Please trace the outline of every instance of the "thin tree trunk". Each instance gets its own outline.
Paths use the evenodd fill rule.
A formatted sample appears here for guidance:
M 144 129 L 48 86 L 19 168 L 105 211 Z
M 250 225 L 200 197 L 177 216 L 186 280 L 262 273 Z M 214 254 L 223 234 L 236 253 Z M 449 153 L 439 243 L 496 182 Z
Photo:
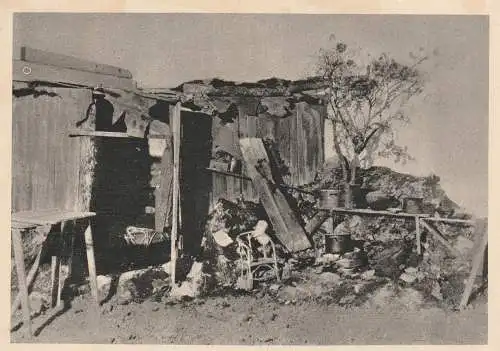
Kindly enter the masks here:
M 344 207 L 351 208 L 352 206 L 352 201 L 351 190 L 349 184 L 350 174 L 349 169 L 350 171 L 349 163 L 346 157 L 342 153 L 340 146 L 340 142 L 339 142 L 336 128 L 336 124 L 339 123 L 334 119 L 332 119 L 333 129 L 333 139 L 334 149 L 339 158 L 341 165 L 343 178 L 344 192 Z

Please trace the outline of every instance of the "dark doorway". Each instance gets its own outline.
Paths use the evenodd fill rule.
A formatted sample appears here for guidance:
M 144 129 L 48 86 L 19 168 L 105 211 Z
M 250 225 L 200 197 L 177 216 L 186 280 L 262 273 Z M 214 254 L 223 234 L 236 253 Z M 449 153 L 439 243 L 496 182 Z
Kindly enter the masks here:
M 212 178 L 210 173 L 206 171 L 210 161 L 212 146 L 212 117 L 201 113 L 182 112 L 181 120 L 182 124 L 181 153 L 181 170 L 180 168 L 182 230 L 184 245 L 184 251 L 187 255 L 198 256 L 200 252 L 206 217 L 208 213 Z

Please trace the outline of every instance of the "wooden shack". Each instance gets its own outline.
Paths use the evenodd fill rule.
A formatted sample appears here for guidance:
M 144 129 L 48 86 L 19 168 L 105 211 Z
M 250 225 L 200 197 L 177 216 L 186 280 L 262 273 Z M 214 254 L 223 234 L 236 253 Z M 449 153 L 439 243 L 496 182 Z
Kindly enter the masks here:
M 292 81 L 276 79 L 263 80 L 256 83 L 236 83 L 215 79 L 208 81 L 197 81 L 186 83 L 175 89 L 180 92 L 193 104 L 204 111 L 217 110 L 213 113 L 212 134 L 212 159 L 216 159 L 218 151 L 223 151 L 241 160 L 239 139 L 256 137 L 266 140 L 280 162 L 281 175 L 285 183 L 292 186 L 300 186 L 313 182 L 319 169 L 324 163 L 324 127 L 326 116 L 326 105 L 317 92 L 322 86 L 321 81 L 312 79 L 300 81 Z M 210 167 L 211 176 L 210 209 L 220 197 L 232 201 L 239 197 L 258 202 L 258 196 L 249 180 L 242 177 Z M 244 163 L 241 175 L 247 175 Z
M 169 232 L 167 216 L 171 216 L 172 192 L 161 188 L 162 178 L 172 176 L 173 162 L 151 153 L 151 138 L 167 140 L 165 153 L 171 148 L 171 124 L 173 114 L 179 113 L 180 149 L 179 176 L 180 180 L 180 231 L 186 252 L 195 256 L 199 251 L 206 217 L 219 198 L 233 200 L 238 197 L 258 202 L 258 196 L 246 175 L 245 164 L 239 177 L 233 173 L 212 169 L 211 164 L 220 150 L 241 161 L 238 139 L 248 137 L 257 137 L 267 140 L 282 163 L 284 183 L 302 185 L 313 181 L 317 170 L 323 164 L 323 126 L 326 110 L 320 99 L 307 92 L 314 90 L 309 81 L 297 82 L 276 80 L 240 84 L 218 81 L 187 83 L 176 89 L 142 90 L 137 88 L 130 71 L 77 58 L 22 47 L 13 62 L 13 115 L 12 212 L 58 208 L 97 212 L 94 231 L 98 271 L 124 269 L 123 265 L 142 258 L 145 264 L 151 264 L 155 256 L 160 262 L 168 259 L 170 251 L 165 242 L 129 257 L 122 237 L 128 227 L 133 226 Z M 113 107 L 113 130 L 97 131 L 77 125 L 85 116 L 92 101 L 92 92 L 95 87 L 100 87 Z M 153 133 L 153 120 L 168 126 L 166 135 Z
M 168 123 L 171 108 L 176 102 L 175 97 L 166 98 L 148 97 L 138 91 L 129 71 L 123 69 L 67 56 L 23 47 L 13 61 L 12 200 L 11 211 L 59 209 L 97 212 L 94 228 L 97 267 L 105 269 L 122 264 L 124 254 L 120 252 L 126 227 L 131 225 L 154 228 L 155 215 L 144 210 L 155 205 L 155 181 L 150 172 L 161 160 L 150 155 L 147 136 L 149 124 L 155 119 Z M 101 87 L 112 107 L 114 130 L 103 132 L 77 126 L 78 122 L 84 119 L 92 101 L 92 92 L 95 87 Z M 167 255 L 168 251 L 163 247 L 159 249 Z

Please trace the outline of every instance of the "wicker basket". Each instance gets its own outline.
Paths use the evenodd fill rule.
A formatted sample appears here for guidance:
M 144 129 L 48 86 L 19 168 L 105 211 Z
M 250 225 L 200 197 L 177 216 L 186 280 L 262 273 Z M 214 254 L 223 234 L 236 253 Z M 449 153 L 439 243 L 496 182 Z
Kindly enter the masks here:
M 126 233 L 124 234 L 124 238 L 128 245 L 135 246 L 141 246 L 148 247 L 153 244 L 156 244 L 168 241 L 169 237 L 167 233 L 159 232 L 153 230 L 148 228 L 143 228 L 130 226 L 126 228 Z

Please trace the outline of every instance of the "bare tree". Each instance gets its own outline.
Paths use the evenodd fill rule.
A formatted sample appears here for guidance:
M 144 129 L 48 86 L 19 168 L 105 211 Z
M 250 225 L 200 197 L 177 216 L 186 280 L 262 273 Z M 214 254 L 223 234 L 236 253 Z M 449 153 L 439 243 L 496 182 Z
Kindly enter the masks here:
M 393 157 L 398 161 L 406 162 L 410 157 L 406 148 L 396 144 L 394 133 L 394 122 L 409 123 L 409 118 L 405 114 L 403 108 L 411 98 L 421 93 L 423 88 L 423 75 L 418 69 L 428 56 L 410 54 L 410 64 L 401 64 L 387 54 L 383 54 L 375 58 L 369 56 L 363 57 L 359 50 L 353 50 L 344 43 L 332 37 L 333 46 L 319 51 L 318 73 L 324 80 L 327 87 L 328 115 L 332 122 L 334 130 L 333 137 L 334 148 L 340 159 L 346 196 L 346 205 L 351 206 L 351 185 L 356 182 L 356 173 L 362 161 L 370 163 L 375 154 L 386 157 Z

